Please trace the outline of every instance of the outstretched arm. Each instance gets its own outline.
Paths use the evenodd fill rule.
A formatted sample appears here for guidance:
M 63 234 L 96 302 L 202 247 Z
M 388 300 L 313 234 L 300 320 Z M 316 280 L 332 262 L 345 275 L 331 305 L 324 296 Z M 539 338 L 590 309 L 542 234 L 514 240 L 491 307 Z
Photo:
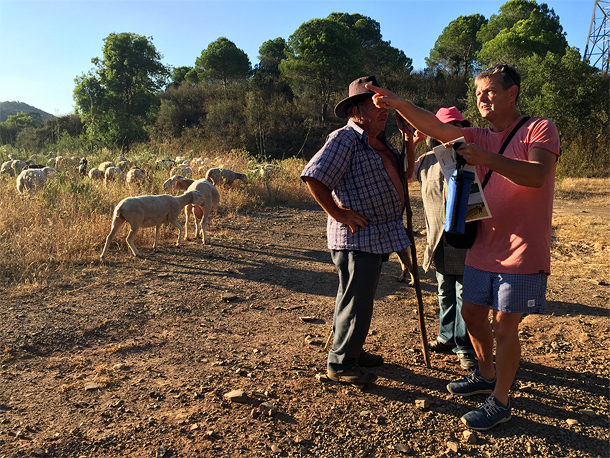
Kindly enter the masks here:
M 402 98 L 388 90 L 367 84 L 366 88 L 376 93 L 372 98 L 375 105 L 380 108 L 391 109 L 395 110 L 412 125 L 418 130 L 444 143 L 453 140 L 462 136 L 461 128 L 441 122 L 434 114 L 415 105 L 411 102 Z

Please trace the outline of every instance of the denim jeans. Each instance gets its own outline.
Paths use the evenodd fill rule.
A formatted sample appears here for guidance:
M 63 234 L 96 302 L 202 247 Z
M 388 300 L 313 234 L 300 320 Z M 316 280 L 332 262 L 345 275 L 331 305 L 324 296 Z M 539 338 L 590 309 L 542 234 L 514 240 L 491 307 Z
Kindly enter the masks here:
M 454 353 L 475 353 L 467 331 L 467 327 L 461 314 L 462 306 L 462 282 L 463 276 L 459 275 L 443 275 L 437 271 L 436 274 L 438 286 L 439 316 L 439 333 L 437 339 L 440 343 L 455 344 Z
M 341 250 L 331 250 L 331 257 L 337 269 L 339 280 L 339 284 L 335 304 L 333 323 L 334 338 L 332 348 L 328 354 L 327 367 L 331 372 L 342 372 L 353 368 L 357 363 L 370 326 L 373 310 L 373 303 L 379 280 L 384 255 L 359 251 Z

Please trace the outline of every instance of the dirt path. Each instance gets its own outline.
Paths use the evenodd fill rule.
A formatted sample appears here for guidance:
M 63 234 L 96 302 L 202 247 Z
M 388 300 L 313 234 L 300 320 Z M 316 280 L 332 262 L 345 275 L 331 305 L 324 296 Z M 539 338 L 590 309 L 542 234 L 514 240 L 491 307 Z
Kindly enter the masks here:
M 133 259 L 115 249 L 109 253 L 110 266 L 83 265 L 43 286 L 0 291 L 0 343 L 4 352 L 0 372 L 0 457 L 198 457 L 312 456 L 321 457 L 454 456 L 608 456 L 608 278 L 566 282 L 563 277 L 550 276 L 548 316 L 527 316 L 522 323 L 523 359 L 513 390 L 513 420 L 489 433 L 477 433 L 475 443 L 467 443 L 459 417 L 483 398 L 457 399 L 444 389 L 449 380 L 465 375 L 454 356 L 432 355 L 432 370 L 422 363 L 414 289 L 396 281 L 400 269 L 396 258 L 384 265 L 372 327 L 366 348 L 384 355 L 387 363 L 378 370 L 379 383 L 364 390 L 319 382 L 315 376 L 326 368 L 323 347 L 331 326 L 336 277 L 325 243 L 325 216 L 315 205 L 266 209 L 246 215 L 221 215 L 214 218 L 210 229 L 213 245 L 204 247 L 192 240 L 179 249 L 166 242 L 157 254 L 143 248 L 148 260 Z M 421 275 L 429 337 L 436 334 L 438 319 L 433 272 Z M 242 402 L 228 402 L 223 395 L 233 390 L 244 390 Z M 419 210 L 415 210 L 415 229 L 423 228 Z M 268 416 L 264 402 L 274 405 L 278 412 Z M 424 397 L 430 406 L 421 409 L 414 402 Z

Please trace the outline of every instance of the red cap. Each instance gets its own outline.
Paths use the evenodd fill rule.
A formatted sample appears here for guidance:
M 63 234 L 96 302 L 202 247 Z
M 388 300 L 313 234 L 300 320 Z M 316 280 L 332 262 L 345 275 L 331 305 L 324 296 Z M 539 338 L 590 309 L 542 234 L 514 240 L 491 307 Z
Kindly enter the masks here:
M 470 124 L 470 121 L 463 118 L 463 117 L 459 110 L 455 106 L 448 108 L 441 108 L 437 111 L 436 116 L 438 119 L 444 123 L 448 123 L 454 121 Z

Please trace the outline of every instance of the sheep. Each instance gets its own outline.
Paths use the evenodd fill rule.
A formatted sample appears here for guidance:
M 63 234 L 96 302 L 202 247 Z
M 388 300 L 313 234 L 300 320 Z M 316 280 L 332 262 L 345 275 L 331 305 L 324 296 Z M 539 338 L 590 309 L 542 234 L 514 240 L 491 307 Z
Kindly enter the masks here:
M 27 192 L 32 192 L 44 187 L 48 178 L 53 178 L 55 173 L 54 169 L 45 166 L 43 169 L 25 169 L 19 174 L 16 180 L 16 185 L 18 192 L 22 195 Z
M 137 186 L 141 185 L 145 182 L 147 178 L 145 173 L 139 168 L 134 166 L 127 172 L 126 177 L 126 182 L 128 186 Z
M 104 172 L 103 172 L 97 168 L 93 168 L 89 170 L 89 178 L 92 180 L 103 180 L 104 178 Z
M 191 212 L 195 220 L 196 232 L 196 237 L 201 235 L 202 239 L 204 245 L 209 243 L 206 232 L 206 226 L 211 212 L 219 206 L 220 196 L 215 186 L 205 179 L 195 180 L 190 179 L 180 176 L 173 176 L 164 182 L 163 187 L 166 190 L 172 189 L 183 190 L 198 190 L 204 197 L 204 205 L 190 205 L 185 208 L 185 214 L 186 218 L 185 227 L 185 238 L 188 239 L 188 224 L 190 217 Z
M 130 161 L 126 160 L 122 160 L 117 162 L 116 166 L 124 172 L 128 171 L 133 165 L 134 164 Z
M 398 281 L 404 282 L 408 273 L 410 277 L 409 286 L 415 286 L 415 281 L 413 271 L 413 267 L 411 255 L 411 248 L 410 246 L 396 253 L 398 256 L 401 266 L 402 272 L 398 279 Z
M 87 159 L 83 157 L 84 158 L 81 158 L 78 169 L 80 175 L 83 176 L 87 176 L 87 173 L 88 163 Z
M 123 173 L 118 167 L 107 167 L 104 173 L 104 183 L 106 187 L 108 186 L 110 182 L 115 181 L 122 178 L 124 174 Z
M 174 161 L 169 159 L 165 159 L 163 160 L 160 159 L 156 160 L 156 168 L 159 169 L 169 169 L 175 165 Z
M 207 171 L 205 178 L 210 182 L 216 186 L 223 182 L 231 186 L 235 180 L 241 180 L 244 184 L 248 184 L 248 178 L 246 174 L 235 172 L 229 169 L 212 168 Z
M 170 176 L 177 175 L 183 176 L 188 178 L 192 177 L 192 170 L 189 166 L 183 165 L 182 164 L 173 168 L 170 172 Z
M 15 173 L 12 167 L 12 160 L 7 161 L 3 162 L 0 168 L 0 174 L 7 174 L 14 178 L 15 174 Z
M 15 175 L 19 175 L 23 169 L 27 166 L 27 163 L 23 161 L 19 160 L 13 160 L 11 165 L 13 169 Z
M 104 261 L 110 244 L 120 227 L 127 221 L 131 226 L 126 241 L 134 257 L 142 257 L 133 241 L 138 230 L 142 227 L 155 227 L 155 238 L 153 246 L 153 252 L 157 247 L 160 226 L 165 223 L 172 223 L 179 231 L 176 247 L 180 246 L 182 238 L 183 228 L 177 219 L 183 208 L 189 204 L 204 205 L 204 197 L 197 191 L 188 191 L 177 197 L 165 194 L 153 196 L 149 195 L 124 198 L 115 208 L 110 232 L 106 239 L 104 247 L 100 257 L 102 262 Z
M 98 168 L 100 171 L 105 172 L 107 168 L 111 167 L 115 167 L 115 165 L 113 162 L 107 161 L 106 162 L 102 162 L 98 167 Z

